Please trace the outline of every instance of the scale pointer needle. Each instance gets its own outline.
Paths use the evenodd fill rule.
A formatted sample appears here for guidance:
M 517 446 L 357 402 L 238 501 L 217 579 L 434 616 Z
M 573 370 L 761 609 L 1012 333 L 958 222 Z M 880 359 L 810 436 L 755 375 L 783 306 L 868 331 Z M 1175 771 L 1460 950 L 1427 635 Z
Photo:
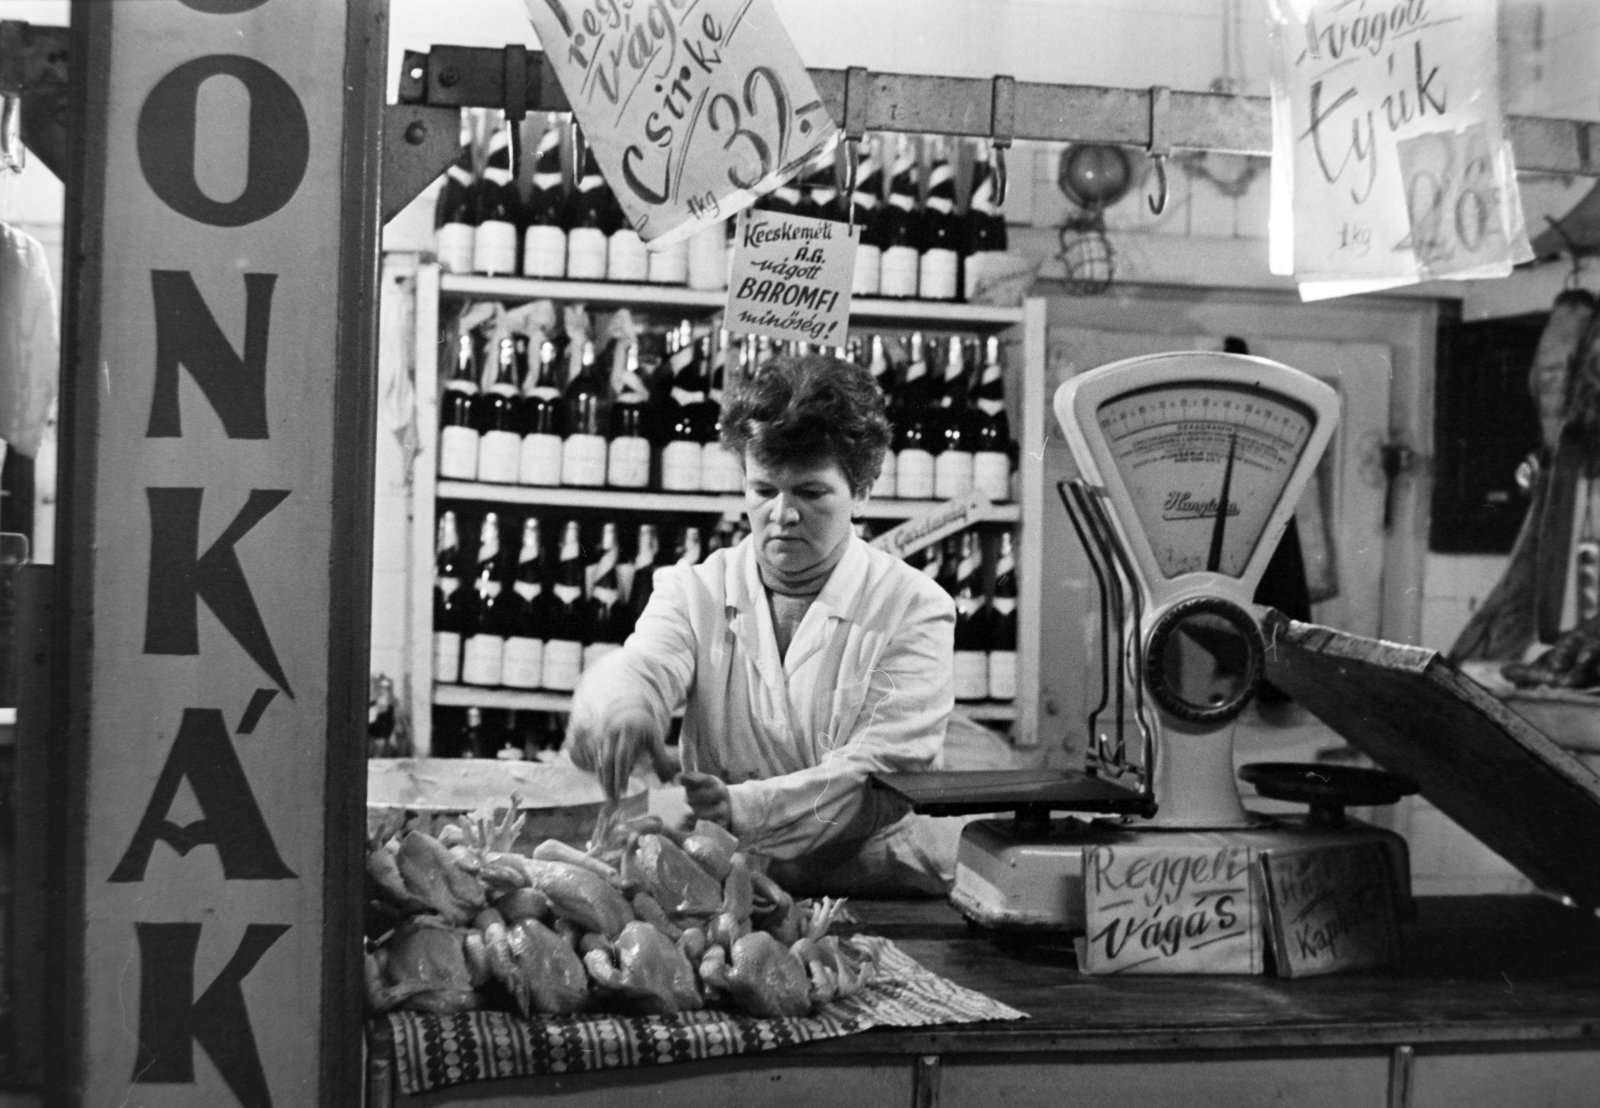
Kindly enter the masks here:
M 1231 435 L 1214 525 L 1212 533 L 1209 554 L 1206 568 L 1208 572 L 1220 572 L 1220 567 L 1228 515 L 1232 476 L 1236 451 L 1238 433 L 1236 429 Z

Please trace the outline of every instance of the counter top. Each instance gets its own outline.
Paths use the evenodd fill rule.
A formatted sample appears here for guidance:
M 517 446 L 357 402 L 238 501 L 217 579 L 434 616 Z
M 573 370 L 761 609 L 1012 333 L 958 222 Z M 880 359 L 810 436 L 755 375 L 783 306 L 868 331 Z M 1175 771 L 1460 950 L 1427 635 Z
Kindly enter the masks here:
M 1405 957 L 1400 971 L 1291 979 L 1229 976 L 1097 977 L 1079 975 L 1070 951 L 1039 948 L 1004 949 L 969 927 L 947 902 L 852 902 L 864 930 L 890 938 L 928 969 L 1030 1014 L 1031 1020 L 916 1030 L 880 1029 L 799 1048 L 806 1054 L 1056 1052 L 1358 1046 L 1391 1043 L 1577 1041 L 1600 1042 L 1600 920 L 1539 896 L 1419 897 L 1417 919 L 1404 927 Z

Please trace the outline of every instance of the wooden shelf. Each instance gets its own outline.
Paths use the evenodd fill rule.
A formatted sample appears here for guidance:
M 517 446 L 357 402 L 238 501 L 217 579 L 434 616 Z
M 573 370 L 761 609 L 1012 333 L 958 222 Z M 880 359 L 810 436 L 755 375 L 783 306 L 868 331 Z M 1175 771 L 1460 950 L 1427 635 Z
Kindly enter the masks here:
M 521 710 L 526 711 L 564 712 L 570 710 L 571 694 L 558 692 L 532 691 L 439 683 L 434 684 L 433 704 L 442 706 Z
M 435 683 L 433 690 L 433 704 L 441 706 L 552 712 L 566 712 L 570 710 L 571 694 L 543 691 L 530 691 L 451 684 Z M 1015 705 L 1009 702 L 957 702 L 954 711 L 976 722 L 1007 722 L 1016 719 Z
M 708 312 L 724 309 L 727 299 L 727 290 L 701 291 L 678 286 L 453 274 L 440 275 L 441 294 L 459 299 L 489 299 L 512 301 L 544 299 L 585 302 L 592 305 L 665 307 Z M 851 305 L 851 319 L 918 322 L 941 327 L 976 326 L 1006 327 L 1022 322 L 1023 308 L 934 301 L 854 298 Z
M 745 512 L 743 496 L 704 494 L 649 492 L 596 488 L 530 486 L 439 480 L 436 491 L 437 498 L 484 501 L 532 506 L 711 515 L 737 517 Z M 863 512 L 864 518 L 897 520 L 911 518 L 944 503 L 940 501 L 878 499 L 868 501 Z M 996 504 L 987 522 L 1017 522 L 1021 517 L 1017 503 Z

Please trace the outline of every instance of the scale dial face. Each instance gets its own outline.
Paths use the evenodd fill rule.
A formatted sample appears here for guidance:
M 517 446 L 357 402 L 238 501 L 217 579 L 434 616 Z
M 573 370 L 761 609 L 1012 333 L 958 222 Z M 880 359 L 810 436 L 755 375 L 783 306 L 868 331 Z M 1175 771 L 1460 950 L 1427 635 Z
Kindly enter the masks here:
M 1116 396 L 1098 406 L 1094 416 L 1159 569 L 1168 579 L 1189 573 L 1206 571 L 1241 577 L 1317 426 L 1313 409 L 1283 394 L 1246 383 L 1199 381 L 1155 385 Z

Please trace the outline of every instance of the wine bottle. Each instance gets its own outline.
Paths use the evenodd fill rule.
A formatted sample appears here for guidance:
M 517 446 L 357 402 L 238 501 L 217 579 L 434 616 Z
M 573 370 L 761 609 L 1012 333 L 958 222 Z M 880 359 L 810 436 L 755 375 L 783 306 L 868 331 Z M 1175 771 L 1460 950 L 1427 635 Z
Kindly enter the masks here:
M 646 280 L 649 272 L 649 254 L 641 238 L 621 207 L 613 190 L 605 186 L 609 213 L 607 247 L 607 280 L 619 282 L 639 283 Z
M 472 139 L 470 127 L 463 112 L 461 145 L 456 159 L 447 170 L 435 207 L 435 253 L 442 270 L 453 273 L 468 273 L 472 271 L 474 230 L 473 197 L 474 188 Z
M 882 335 L 875 334 L 870 338 L 866 366 L 885 401 L 885 413 L 891 423 L 891 437 L 896 417 L 896 402 L 892 387 L 891 368 Z M 880 472 L 872 487 L 870 496 L 882 498 L 892 498 L 896 496 L 896 455 L 891 442 L 891 448 L 885 451 Z
M 755 206 L 759 210 L 783 214 L 797 214 L 800 204 L 801 192 L 795 179 L 791 177 L 766 194 Z
M 440 516 L 438 528 L 433 615 L 433 663 L 434 681 L 444 683 L 457 683 L 460 679 L 463 633 L 466 629 L 467 607 L 462 589 L 462 571 L 457 518 L 454 510 L 446 510 Z
M 727 288 L 729 270 L 729 219 L 703 227 L 688 239 L 687 283 L 689 288 L 702 291 L 715 291 Z
M 666 245 L 647 250 L 647 282 L 654 284 L 684 285 L 688 282 L 689 246 L 687 238 L 681 238 Z
M 368 735 L 368 758 L 389 758 L 399 756 L 395 735 L 397 701 L 392 679 L 385 675 L 377 677 L 377 689 L 369 704 L 367 735 Z
M 626 600 L 626 611 L 623 630 L 623 641 L 633 632 L 653 593 L 655 562 L 659 554 L 659 540 L 656 525 L 643 523 L 639 526 L 635 552 Z
M 705 430 L 706 438 L 702 448 L 702 490 L 711 493 L 737 493 L 743 490 L 743 471 L 741 460 L 721 444 L 721 417 L 729 360 L 733 357 L 729 332 L 722 328 L 717 339 L 717 350 L 712 364 L 708 398 L 705 409 L 708 424 Z
M 504 652 L 502 683 L 508 687 L 523 689 L 538 689 L 543 681 L 544 643 L 548 622 L 549 595 L 546 590 L 548 574 L 538 517 L 529 516 L 524 520 L 521 542 L 513 575 Z
M 1004 397 L 1004 375 L 999 336 L 989 336 L 985 341 L 984 364 L 975 394 L 974 430 L 972 448 L 974 452 L 974 486 L 992 501 L 1004 501 L 1010 498 L 1010 474 L 1015 445 L 1011 435 Z
M 883 172 L 877 141 L 869 140 L 862 148 L 857 167 L 857 180 L 850 199 L 855 223 L 860 229 L 851 291 L 854 296 L 878 297 L 881 290 L 881 267 L 884 231 L 882 206 Z
M 998 555 L 994 569 L 988 649 L 988 679 L 989 697 L 998 700 L 1014 700 L 1016 695 L 1017 585 L 1012 533 L 1008 530 L 1000 533 Z
M 479 438 L 474 409 L 479 390 L 475 341 L 470 331 L 463 331 L 457 341 L 457 355 L 453 375 L 444 388 L 440 401 L 439 412 L 440 429 L 438 471 L 441 478 L 470 481 L 476 479 L 479 456 Z
M 466 685 L 499 686 L 502 680 L 508 606 L 503 597 L 504 573 L 497 512 L 487 512 L 484 517 L 480 529 L 479 547 L 473 582 L 475 595 L 474 612 L 469 634 L 464 643 L 461 679 Z
M 953 566 L 948 571 L 948 589 L 956 605 L 953 667 L 954 693 L 956 700 L 981 700 L 989 698 L 988 677 L 989 630 L 982 578 L 982 556 L 978 532 L 969 528 L 959 535 Z
M 574 520 L 565 523 L 549 610 L 548 637 L 545 641 L 542 684 L 544 688 L 559 691 L 570 691 L 575 688 L 581 671 L 585 632 L 584 589 L 584 568 L 581 558 L 579 524 Z
M 566 272 L 567 236 L 562 224 L 565 202 L 561 161 L 561 132 L 556 114 L 547 115 L 546 128 L 536 147 L 530 194 L 526 206 L 526 228 L 524 234 L 523 275 L 536 278 L 562 278 Z
M 895 497 L 905 499 L 928 499 L 934 496 L 937 413 L 927 373 L 925 342 L 921 331 L 911 335 L 910 358 L 898 398 L 892 446 L 895 456 Z
M 933 300 L 955 300 L 959 287 L 959 253 L 961 225 L 954 212 L 955 200 L 954 170 L 949 160 L 948 139 L 936 135 L 931 141 L 927 196 L 918 223 L 919 274 L 918 279 L 918 296 Z
M 731 549 L 735 544 L 735 521 L 724 515 L 715 525 L 708 539 L 706 553 L 708 557 L 719 550 Z
M 652 448 L 650 430 L 650 393 L 640 374 L 639 346 L 629 342 L 621 370 L 614 377 L 606 471 L 607 484 L 614 487 L 641 489 L 647 487 L 650 479 Z
M 493 383 L 477 397 L 474 406 L 475 422 L 479 432 L 477 480 L 494 483 L 517 483 L 522 445 L 521 422 L 522 408 L 518 391 L 514 340 L 508 335 L 498 339 L 496 369 Z
M 604 436 L 603 411 L 606 401 L 607 384 L 598 371 L 593 342 L 586 340 L 583 347 L 579 373 L 566 385 L 564 400 L 565 412 L 561 475 L 561 484 L 569 486 L 599 487 L 606 483 L 607 442 Z
M 898 139 L 890 180 L 890 195 L 883 211 L 881 244 L 880 293 L 883 297 L 909 298 L 918 296 L 920 257 L 917 213 L 916 158 L 909 136 L 901 134 Z
M 607 275 L 610 228 L 606 188 L 592 150 L 582 139 L 581 128 L 573 127 L 575 150 L 582 153 L 574 161 L 582 167 L 577 175 L 576 186 L 568 199 L 566 223 L 567 229 L 567 278 L 602 281 Z
M 680 324 L 670 360 L 674 370 L 662 456 L 662 487 L 669 492 L 699 492 L 701 488 L 704 429 L 702 421 L 702 406 L 705 402 L 707 386 L 699 356 L 700 345 L 695 341 L 689 321 Z
M 948 340 L 943 382 L 939 403 L 938 431 L 939 448 L 936 454 L 934 496 L 939 499 L 952 499 L 968 495 L 972 491 L 974 475 L 974 441 L 973 413 L 968 401 L 969 382 L 965 362 L 965 347 L 960 337 L 952 335 Z
M 621 602 L 618 574 L 620 555 L 616 524 L 608 521 L 602 527 L 600 548 L 596 562 L 586 569 L 586 578 L 589 583 L 587 630 L 581 663 L 586 670 L 606 654 L 619 648 L 624 634 L 625 609 Z
M 975 160 L 972 187 L 963 230 L 963 299 L 972 300 L 977 290 L 975 279 L 987 269 L 990 259 L 1008 250 L 1007 224 L 996 203 L 994 174 L 988 160 Z
M 473 269 L 477 273 L 511 275 L 517 273 L 518 253 L 518 228 L 521 218 L 521 203 L 511 162 L 511 123 L 505 121 L 490 137 L 484 170 L 476 188 L 477 224 L 474 232 Z
M 676 564 L 697 565 L 703 559 L 701 532 L 698 527 L 689 526 L 683 529 L 675 555 Z
M 470 707 L 466 710 L 465 725 L 458 738 L 454 755 L 457 757 L 471 759 L 484 757 L 488 751 L 490 741 L 482 710 L 477 707 Z
M 563 431 L 562 394 L 559 384 L 560 347 L 554 341 L 546 340 L 540 343 L 537 370 L 529 374 L 521 410 L 522 435 L 518 469 L 518 483 L 536 486 L 555 486 L 561 483 L 563 456 Z
M 944 572 L 943 544 L 935 540 L 911 556 L 908 560 L 912 566 L 924 574 L 929 580 L 942 585 Z

